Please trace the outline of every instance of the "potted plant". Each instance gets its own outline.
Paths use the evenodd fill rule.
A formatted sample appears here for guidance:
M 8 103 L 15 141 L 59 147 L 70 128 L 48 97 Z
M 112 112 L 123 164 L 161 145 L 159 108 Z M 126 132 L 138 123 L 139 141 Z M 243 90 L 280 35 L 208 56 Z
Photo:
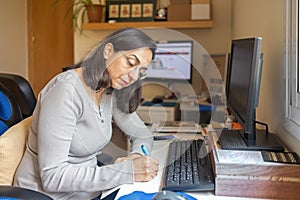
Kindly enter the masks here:
M 82 31 L 81 26 L 87 16 L 88 22 L 101 22 L 103 13 L 103 10 L 105 6 L 103 2 L 103 0 L 73 0 L 73 4 L 72 5 L 66 12 L 65 17 L 70 14 L 70 11 L 72 13 L 72 17 L 74 26 L 74 30 L 75 28 L 81 32 Z M 52 6 L 54 6 L 60 2 L 65 0 L 54 0 Z

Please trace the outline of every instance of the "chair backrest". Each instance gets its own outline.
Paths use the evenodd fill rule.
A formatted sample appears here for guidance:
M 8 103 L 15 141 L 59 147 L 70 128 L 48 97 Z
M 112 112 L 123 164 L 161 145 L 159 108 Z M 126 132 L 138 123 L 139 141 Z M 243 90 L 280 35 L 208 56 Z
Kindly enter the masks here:
M 26 142 L 29 134 L 32 121 L 33 117 L 30 116 L 11 127 L 0 136 L 0 173 L 0 185 L 12 185 L 14 178 L 15 174 L 23 156 L 26 148 Z M 1 193 L 0 196 L 1 198 Z
M 0 82 L 0 136 L 9 128 L 22 120 L 22 116 L 21 111 L 19 106 L 16 102 L 14 98 L 5 86 Z
M 23 118 L 25 118 L 32 115 L 33 112 L 36 105 L 36 98 L 32 89 L 29 82 L 23 77 L 19 75 L 15 74 L 4 73 L 0 73 L 0 82 L 8 89 L 19 105 L 22 113 Z
M 27 199 L 34 200 L 49 200 L 53 199 L 48 196 L 36 191 L 30 190 L 24 188 L 12 186 L 15 174 L 20 163 L 26 148 L 26 143 L 32 122 L 33 117 L 30 116 L 11 127 L 0 137 L 0 161 L 1 165 L 0 169 L 0 199 L 2 199 L 1 197 L 7 197 L 3 199 L 20 199 L 27 200 Z

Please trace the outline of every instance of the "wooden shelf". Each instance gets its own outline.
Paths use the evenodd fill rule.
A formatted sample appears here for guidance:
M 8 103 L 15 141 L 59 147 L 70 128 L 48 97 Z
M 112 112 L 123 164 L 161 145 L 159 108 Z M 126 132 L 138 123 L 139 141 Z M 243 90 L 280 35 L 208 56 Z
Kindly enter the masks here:
M 126 27 L 145 28 L 153 27 L 158 28 L 166 28 L 179 29 L 183 28 L 187 29 L 200 28 L 212 28 L 213 26 L 213 21 L 211 20 L 196 20 L 192 21 L 170 21 L 150 22 L 126 22 L 106 23 L 86 23 L 82 24 L 82 29 L 85 30 L 110 30 L 122 28 Z

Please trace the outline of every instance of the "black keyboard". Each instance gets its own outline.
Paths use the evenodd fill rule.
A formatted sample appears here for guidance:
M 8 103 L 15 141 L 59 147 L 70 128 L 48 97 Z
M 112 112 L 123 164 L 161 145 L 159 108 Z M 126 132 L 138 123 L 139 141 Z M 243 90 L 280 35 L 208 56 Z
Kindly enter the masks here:
M 182 140 L 180 141 L 174 141 L 170 143 L 169 149 L 169 153 L 167 159 L 167 166 L 164 173 L 163 179 L 163 185 L 162 190 L 183 191 L 214 191 L 214 178 L 209 154 L 207 153 L 206 146 L 202 140 Z
M 248 147 L 246 143 L 240 134 L 238 130 L 222 130 L 221 134 L 218 140 L 219 144 L 220 144 L 222 149 L 229 150 L 241 150 L 248 149 Z

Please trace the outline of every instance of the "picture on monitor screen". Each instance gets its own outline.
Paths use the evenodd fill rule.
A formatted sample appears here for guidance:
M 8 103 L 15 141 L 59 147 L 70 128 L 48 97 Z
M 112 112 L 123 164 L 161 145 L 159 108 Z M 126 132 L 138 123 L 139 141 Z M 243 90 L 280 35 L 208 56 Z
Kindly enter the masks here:
M 173 81 L 186 81 L 191 82 L 192 68 L 193 41 L 167 41 L 163 42 L 159 41 L 161 42 L 157 42 L 157 49 L 155 53 L 155 57 L 151 63 L 147 71 L 147 76 L 146 80 L 150 80 Z

